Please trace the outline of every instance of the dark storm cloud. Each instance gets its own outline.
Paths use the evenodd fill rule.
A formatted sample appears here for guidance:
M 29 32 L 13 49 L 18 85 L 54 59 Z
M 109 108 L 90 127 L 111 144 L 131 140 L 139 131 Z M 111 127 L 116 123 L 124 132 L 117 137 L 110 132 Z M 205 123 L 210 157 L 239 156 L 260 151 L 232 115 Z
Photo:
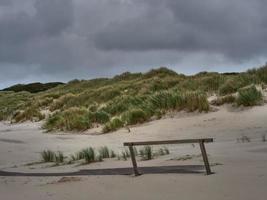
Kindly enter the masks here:
M 97 47 L 103 50 L 118 50 L 129 51 L 133 50 L 138 51 L 169 49 L 180 51 L 208 51 L 221 53 L 231 58 L 241 59 L 247 57 L 262 54 L 266 54 L 267 49 L 263 41 L 267 40 L 267 28 L 266 23 L 267 17 L 266 6 L 266 2 L 258 0 L 254 1 L 242 0 L 229 1 L 217 0 L 194 1 L 182 0 L 177 1 L 169 0 L 161 1 L 149 0 L 142 4 L 146 7 L 146 11 L 142 13 L 137 17 L 130 19 L 108 24 L 107 26 L 97 33 L 95 43 Z
M 33 58 L 30 54 L 34 52 L 29 48 L 39 46 L 45 39 L 48 43 L 51 38 L 55 37 L 60 36 L 62 32 L 72 25 L 73 19 L 73 11 L 72 4 L 71 0 L 37 0 L 33 5 L 36 13 L 32 14 L 25 11 L 19 11 L 15 13 L 8 13 L 0 17 L 0 25 L 1 29 L 0 34 L 0 61 L 13 63 L 20 62 L 32 62 Z M 37 48 L 36 50 L 41 50 Z
M 192 73 L 204 70 L 236 71 L 261 64 L 265 62 L 267 50 L 264 43 L 267 39 L 267 4 L 265 0 L 205 0 L 201 1 L 181 0 L 68 0 L 0 0 L 0 87 L 19 82 L 44 81 L 64 81 L 75 78 L 92 78 L 98 76 L 110 76 L 125 71 L 142 71 L 162 65 L 171 67 L 179 72 Z

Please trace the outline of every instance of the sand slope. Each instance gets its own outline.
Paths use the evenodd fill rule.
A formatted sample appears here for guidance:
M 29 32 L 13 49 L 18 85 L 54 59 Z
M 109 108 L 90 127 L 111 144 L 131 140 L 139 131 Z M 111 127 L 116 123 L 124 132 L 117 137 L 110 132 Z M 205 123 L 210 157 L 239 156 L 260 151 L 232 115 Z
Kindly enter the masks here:
M 51 177 L 8 177 L 4 176 L 0 177 L 0 187 L 1 199 L 5 200 L 12 199 L 102 199 L 210 199 L 248 199 L 265 200 L 267 195 L 267 142 L 261 142 L 261 135 L 267 132 L 267 105 L 237 111 L 225 106 L 218 111 L 205 114 L 180 114 L 136 127 L 131 127 L 131 132 L 122 129 L 114 133 L 102 135 L 68 134 L 45 134 L 40 128 L 40 123 L 27 123 L 12 125 L 0 123 L 0 170 L 18 172 L 40 172 L 44 173 L 63 172 L 73 172 L 85 169 L 93 169 L 130 167 L 130 161 L 105 160 L 104 162 L 78 167 L 72 165 L 48 168 L 42 165 L 23 166 L 24 163 L 39 161 L 39 152 L 45 149 L 60 150 L 68 154 L 73 153 L 85 147 L 92 146 L 97 148 L 104 145 L 111 147 L 117 152 L 123 149 L 122 142 L 129 141 L 154 140 L 211 137 L 215 138 L 215 143 L 207 145 L 207 149 L 212 167 L 215 174 L 206 177 L 203 173 L 146 174 L 134 178 L 129 175 L 116 175 L 78 176 L 73 178 Z M 138 162 L 138 166 L 202 165 L 201 157 L 196 156 L 190 160 L 185 161 L 169 160 L 188 154 L 196 155 L 200 153 L 198 146 L 186 145 L 169 145 L 172 154 L 149 161 Z M 244 135 L 251 138 L 251 143 L 237 143 L 236 139 Z

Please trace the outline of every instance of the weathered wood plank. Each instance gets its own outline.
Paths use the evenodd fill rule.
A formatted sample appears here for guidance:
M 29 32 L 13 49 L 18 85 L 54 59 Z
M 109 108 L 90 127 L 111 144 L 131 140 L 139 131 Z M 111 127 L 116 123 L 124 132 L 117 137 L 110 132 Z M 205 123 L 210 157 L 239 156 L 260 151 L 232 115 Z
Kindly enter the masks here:
M 137 164 L 134 151 L 132 144 L 131 146 L 130 144 L 129 149 L 130 153 L 133 166 L 134 175 L 136 176 L 140 175 L 140 172 L 139 174 Z
M 211 171 L 209 163 L 208 158 L 206 151 L 205 146 L 203 141 L 200 141 L 199 143 L 203 159 L 206 171 L 207 176 L 208 175 L 211 174 Z
M 213 138 L 202 138 L 198 139 L 191 139 L 175 140 L 170 140 L 154 141 L 149 141 L 133 142 L 126 142 L 122 144 L 125 146 L 132 146 L 149 145 L 154 145 L 171 144 L 179 144 L 194 143 L 207 142 L 205 143 L 213 142 Z
M 213 142 L 213 138 L 202 138 L 198 139 L 192 139 L 174 140 L 170 140 L 154 141 L 150 141 L 132 142 L 127 142 L 123 143 L 124 146 L 128 146 L 130 151 L 131 158 L 133 166 L 133 171 L 135 176 L 141 175 L 140 174 L 138 171 L 138 169 L 134 151 L 133 146 L 148 145 L 153 145 L 172 144 L 178 144 L 195 143 L 199 143 L 203 159 L 207 175 L 212 174 L 209 163 L 205 147 L 204 143 L 207 142 L 207 143 L 212 142 Z

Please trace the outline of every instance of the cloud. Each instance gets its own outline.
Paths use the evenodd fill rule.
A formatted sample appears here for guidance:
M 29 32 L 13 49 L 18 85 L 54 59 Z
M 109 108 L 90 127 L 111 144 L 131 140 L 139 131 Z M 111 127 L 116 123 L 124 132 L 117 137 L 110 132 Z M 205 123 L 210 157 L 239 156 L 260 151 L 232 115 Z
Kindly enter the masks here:
M 183 0 L 176 1 L 170 0 L 89 0 L 0 0 L 0 87 L 19 82 L 44 81 L 66 81 L 73 78 L 90 78 L 102 76 L 111 76 L 124 71 L 145 71 L 152 67 L 162 66 L 168 66 L 179 72 L 186 73 L 192 73 L 205 70 L 237 71 L 262 64 L 266 61 L 267 49 L 264 44 L 267 39 L 267 3 L 263 0 L 236 0 L 232 1 L 216 0 L 205 0 L 201 1 Z
M 168 0 L 164 1 L 157 1 L 156 6 L 154 1 L 150 0 L 145 2 L 143 6 L 146 6 L 146 11 L 140 13 L 140 15 L 131 19 L 115 22 L 109 24 L 97 33 L 95 37 L 95 44 L 97 48 L 108 51 L 112 50 L 131 51 L 138 51 L 159 50 L 166 49 L 179 51 L 200 52 L 200 51 L 220 53 L 232 59 L 242 59 L 266 54 L 267 50 L 263 41 L 267 40 L 267 29 L 266 25 L 267 15 L 265 11 L 267 2 L 261 1 L 245 1 L 241 0 L 229 1 L 216 0 L 194 1 L 183 0 L 177 1 Z

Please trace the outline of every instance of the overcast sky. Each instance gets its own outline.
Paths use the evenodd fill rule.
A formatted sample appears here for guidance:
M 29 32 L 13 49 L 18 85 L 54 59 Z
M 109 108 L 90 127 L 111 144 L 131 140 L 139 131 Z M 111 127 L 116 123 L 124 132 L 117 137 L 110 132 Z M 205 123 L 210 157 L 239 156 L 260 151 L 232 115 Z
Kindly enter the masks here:
M 180 73 L 190 74 L 205 70 L 210 71 L 241 71 L 251 67 L 256 67 L 264 64 L 267 60 L 267 0 L 261 0 L 113 0 L 0 0 L 0 88 L 17 83 L 57 81 L 67 81 L 75 78 L 82 79 L 111 76 L 126 71 L 145 71 L 160 66 L 166 66 Z

